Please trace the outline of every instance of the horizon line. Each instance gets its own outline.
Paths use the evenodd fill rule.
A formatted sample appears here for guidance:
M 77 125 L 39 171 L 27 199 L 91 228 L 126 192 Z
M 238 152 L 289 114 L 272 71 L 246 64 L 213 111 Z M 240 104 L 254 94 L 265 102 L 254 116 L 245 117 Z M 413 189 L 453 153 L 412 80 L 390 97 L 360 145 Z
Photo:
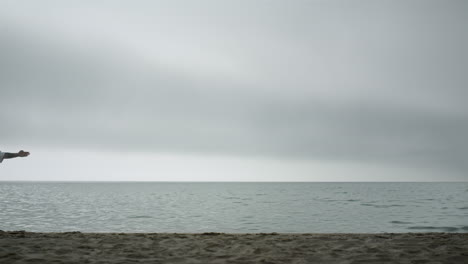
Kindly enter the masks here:
M 7 182 L 38 182 L 61 183 L 468 183 L 468 179 L 467 181 L 132 181 L 128 180 L 117 181 L 109 180 L 105 181 L 101 180 L 91 181 L 69 180 L 0 180 L 0 183 Z

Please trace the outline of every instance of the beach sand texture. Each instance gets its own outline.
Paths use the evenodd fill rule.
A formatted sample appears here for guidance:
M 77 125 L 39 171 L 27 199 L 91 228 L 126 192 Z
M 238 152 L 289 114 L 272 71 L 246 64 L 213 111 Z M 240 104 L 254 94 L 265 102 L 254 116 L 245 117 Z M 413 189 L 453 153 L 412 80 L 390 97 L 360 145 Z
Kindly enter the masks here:
M 430 233 L 362 234 L 240 234 L 209 233 L 195 234 L 151 233 L 82 233 L 78 232 L 58 233 L 38 233 L 19 231 L 6 232 L 0 231 L 0 263 L 8 264 L 13 263 L 452 263 L 468 263 L 468 233 Z

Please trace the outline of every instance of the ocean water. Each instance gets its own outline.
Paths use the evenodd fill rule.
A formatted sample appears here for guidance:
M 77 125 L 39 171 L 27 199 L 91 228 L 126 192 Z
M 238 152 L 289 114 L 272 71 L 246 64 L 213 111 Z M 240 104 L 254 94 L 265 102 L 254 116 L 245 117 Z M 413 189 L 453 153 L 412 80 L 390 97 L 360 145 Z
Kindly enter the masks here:
M 254 232 L 284 232 L 343 233 L 416 232 L 468 232 L 468 183 L 155 183 L 64 183 L 0 182 L 0 229 L 52 232 L 72 231 L 91 232 L 231 232 L 239 233 Z

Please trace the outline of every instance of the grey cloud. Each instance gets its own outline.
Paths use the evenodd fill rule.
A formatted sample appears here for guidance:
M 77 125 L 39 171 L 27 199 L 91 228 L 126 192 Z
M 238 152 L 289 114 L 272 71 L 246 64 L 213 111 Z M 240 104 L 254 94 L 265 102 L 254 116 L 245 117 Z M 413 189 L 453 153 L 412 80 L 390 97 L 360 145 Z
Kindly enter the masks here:
M 7 142 L 23 142 L 108 149 L 216 153 L 239 155 L 271 156 L 290 159 L 349 160 L 420 167 L 440 167 L 466 174 L 468 161 L 468 108 L 464 102 L 468 95 L 466 71 L 468 67 L 466 23 L 468 7 L 464 1 L 360 1 L 298 1 L 288 5 L 281 1 L 258 1 L 222 4 L 217 1 L 194 5 L 190 0 L 183 5 L 161 4 L 162 12 L 154 2 L 140 2 L 133 6 L 128 2 L 122 2 L 112 10 L 136 19 L 131 25 L 151 29 L 144 38 L 157 46 L 160 41 L 171 42 L 171 29 L 176 35 L 187 31 L 187 39 L 200 46 L 211 45 L 216 49 L 247 63 L 252 75 L 207 75 L 189 72 L 197 68 L 171 68 L 156 56 L 153 63 L 144 60 L 118 45 L 107 49 L 90 40 L 92 45 L 64 45 L 60 36 L 39 38 L 34 26 L 25 26 L 6 13 L 0 41 L 0 103 L 6 110 L 0 112 L 3 139 Z M 81 11 L 86 13 L 93 4 L 83 4 Z M 52 10 L 40 5 L 39 10 Z M 58 9 L 67 8 L 54 3 Z

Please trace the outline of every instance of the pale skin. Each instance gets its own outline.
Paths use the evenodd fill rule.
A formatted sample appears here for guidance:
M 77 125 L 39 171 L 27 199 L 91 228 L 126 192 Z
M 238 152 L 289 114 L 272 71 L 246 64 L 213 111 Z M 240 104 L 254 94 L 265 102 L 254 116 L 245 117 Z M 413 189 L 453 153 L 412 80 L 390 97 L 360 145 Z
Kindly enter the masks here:
M 12 153 L 6 152 L 4 154 L 4 159 L 9 159 L 19 157 L 26 157 L 30 155 L 30 154 L 31 153 L 21 150 L 20 151 L 16 153 Z

